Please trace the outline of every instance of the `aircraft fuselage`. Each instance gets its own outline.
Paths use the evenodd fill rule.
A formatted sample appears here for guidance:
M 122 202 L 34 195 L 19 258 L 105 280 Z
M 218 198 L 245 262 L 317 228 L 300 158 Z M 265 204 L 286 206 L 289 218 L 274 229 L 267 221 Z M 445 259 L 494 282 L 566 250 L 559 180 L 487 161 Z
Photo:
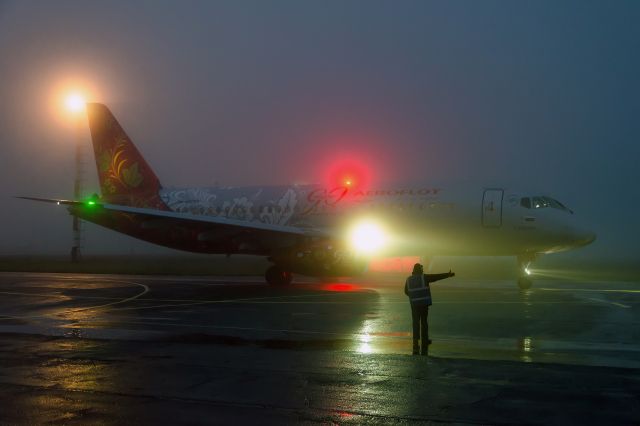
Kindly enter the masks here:
M 527 194 L 501 188 L 472 188 L 422 185 L 382 187 L 378 189 L 361 189 L 344 186 L 328 188 L 317 185 L 217 188 L 161 189 L 159 195 L 171 211 L 193 215 L 201 215 L 268 224 L 292 226 L 303 228 L 318 228 L 343 232 L 354 223 L 364 218 L 374 219 L 383 225 L 394 238 L 381 254 L 393 256 L 410 255 L 518 255 L 526 253 L 555 253 L 587 244 L 593 240 L 593 234 L 580 227 L 571 211 L 565 208 L 525 208 L 520 201 Z M 204 245 L 202 251 L 211 252 Z

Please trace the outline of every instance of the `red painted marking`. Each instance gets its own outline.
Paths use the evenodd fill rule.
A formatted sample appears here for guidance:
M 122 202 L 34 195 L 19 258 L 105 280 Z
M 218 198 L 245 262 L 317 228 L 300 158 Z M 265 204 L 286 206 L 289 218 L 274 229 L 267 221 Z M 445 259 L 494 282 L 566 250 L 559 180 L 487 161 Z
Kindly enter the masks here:
M 360 287 L 356 285 L 352 284 L 342 283 L 331 283 L 323 286 L 322 289 L 327 291 L 340 292 L 351 292 L 360 290 Z

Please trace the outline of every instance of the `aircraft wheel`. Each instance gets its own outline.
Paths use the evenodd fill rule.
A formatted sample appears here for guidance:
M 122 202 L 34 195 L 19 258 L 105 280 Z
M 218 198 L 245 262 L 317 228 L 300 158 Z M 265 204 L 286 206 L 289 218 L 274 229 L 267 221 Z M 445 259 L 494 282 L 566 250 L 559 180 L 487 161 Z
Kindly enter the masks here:
M 526 277 L 522 277 L 518 278 L 518 286 L 520 289 L 521 290 L 527 290 L 531 288 L 533 283 L 532 280 Z
M 265 278 L 268 284 L 274 286 L 288 285 L 292 282 L 293 276 L 291 272 L 283 271 L 279 266 L 273 265 L 267 269 L 265 274 Z

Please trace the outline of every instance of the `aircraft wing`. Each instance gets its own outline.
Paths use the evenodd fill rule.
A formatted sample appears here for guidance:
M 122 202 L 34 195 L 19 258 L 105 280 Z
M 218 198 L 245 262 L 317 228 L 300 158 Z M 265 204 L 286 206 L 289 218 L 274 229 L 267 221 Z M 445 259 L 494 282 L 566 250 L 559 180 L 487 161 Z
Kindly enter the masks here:
M 68 206 L 70 212 L 80 218 L 133 236 L 144 233 L 152 243 L 155 235 L 175 240 L 179 240 L 187 234 L 194 236 L 197 241 L 212 248 L 213 252 L 243 252 L 249 254 L 268 254 L 275 249 L 291 247 L 309 238 L 332 238 L 332 233 L 321 229 L 307 228 L 232 219 L 227 218 L 127 206 L 106 203 L 102 203 L 98 200 L 79 201 L 31 197 L 15 197 L 23 199 L 52 203 Z M 231 244 L 235 247 L 229 250 Z
M 196 224 L 206 224 L 228 228 L 236 228 L 239 230 L 252 230 L 291 235 L 311 237 L 328 237 L 330 233 L 319 230 L 308 228 L 302 228 L 282 225 L 270 224 L 254 221 L 247 221 L 230 219 L 222 217 L 218 217 L 177 212 L 109 204 L 99 204 L 104 210 L 132 214 L 138 216 L 142 219 L 146 218 L 153 219 L 165 219 L 179 223 L 186 224 L 190 222 Z
M 71 210 L 81 210 L 79 217 L 117 230 L 121 226 L 128 228 L 121 231 L 133 236 L 145 234 L 148 241 L 154 242 L 157 236 L 163 245 L 170 240 L 169 246 L 190 251 L 204 251 L 214 253 L 239 253 L 259 255 L 270 255 L 277 251 L 303 245 L 312 238 L 331 238 L 329 233 L 316 229 L 270 224 L 254 221 L 244 221 L 227 218 L 110 204 L 98 204 L 94 208 L 70 207 Z

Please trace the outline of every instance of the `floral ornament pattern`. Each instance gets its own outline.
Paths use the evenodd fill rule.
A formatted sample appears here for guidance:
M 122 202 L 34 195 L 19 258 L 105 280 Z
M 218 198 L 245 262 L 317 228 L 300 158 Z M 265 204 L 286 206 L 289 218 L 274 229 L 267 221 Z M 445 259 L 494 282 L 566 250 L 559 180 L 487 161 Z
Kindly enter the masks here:
M 222 205 L 221 214 L 224 217 L 241 220 L 245 220 L 250 221 L 253 219 L 253 214 L 252 212 L 253 204 L 248 198 L 244 197 L 240 197 L 229 201 L 225 201 Z
M 203 214 L 217 216 L 217 212 L 215 204 L 217 199 L 217 195 L 206 189 L 200 188 L 183 189 L 167 191 L 162 191 L 160 195 L 165 204 L 173 211 L 178 212 L 196 214 Z
M 120 137 L 116 142 L 113 148 L 104 150 L 97 155 L 98 168 L 102 176 L 102 191 L 106 194 L 115 194 L 119 188 L 138 188 L 144 180 L 143 174 L 141 172 L 138 162 L 131 163 L 126 154 L 126 148 L 129 142 Z
M 254 192 L 233 188 L 224 189 L 202 188 L 189 188 L 191 189 L 161 190 L 160 195 L 164 203 L 172 210 L 177 212 L 250 221 L 258 221 L 269 224 L 285 225 L 289 222 L 295 213 L 299 198 L 297 192 L 291 188 L 286 189 L 283 195 L 283 187 L 272 191 L 258 189 Z
M 168 210 L 167 206 L 163 203 L 158 194 L 161 187 L 157 178 L 108 108 L 101 104 L 91 103 L 86 105 L 95 153 L 95 157 L 103 200 L 112 204 Z
M 260 221 L 264 223 L 282 225 L 287 224 L 295 212 L 295 208 L 298 202 L 296 192 L 292 189 L 288 189 L 281 199 L 277 202 L 275 206 L 265 206 L 260 213 Z

